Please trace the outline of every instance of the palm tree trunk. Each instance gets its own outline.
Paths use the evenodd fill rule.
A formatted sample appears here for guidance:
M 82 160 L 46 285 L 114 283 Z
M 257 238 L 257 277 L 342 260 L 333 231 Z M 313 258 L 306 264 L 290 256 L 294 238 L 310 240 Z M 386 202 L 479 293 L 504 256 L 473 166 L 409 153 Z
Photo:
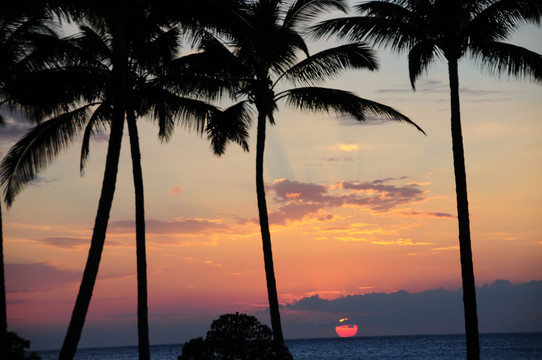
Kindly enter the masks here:
M 467 190 L 466 173 L 460 114 L 459 88 L 458 71 L 458 64 L 456 58 L 448 61 L 449 69 L 449 76 L 451 100 L 451 127 L 456 188 L 460 255 L 462 279 L 463 297 L 468 360 L 479 360 L 480 354 L 477 311 L 475 282 L 472 255 Z
M 132 161 L 135 198 L 136 226 L 136 246 L 137 268 L 138 309 L 138 336 L 139 360 L 150 360 L 150 355 L 148 312 L 147 279 L 146 246 L 145 229 L 144 194 L 143 177 L 141 163 L 141 155 L 138 136 L 138 132 L 135 115 L 131 107 L 127 114 L 127 119 L 130 143 Z
M 0 203 L 0 351 L 1 359 L 7 359 L 8 346 L 7 341 L 7 313 L 6 296 L 5 279 L 4 264 L 3 241 L 3 229 L 1 207 Z
M 261 111 L 258 116 L 257 136 L 256 171 L 256 186 L 260 224 L 264 257 L 264 261 L 271 321 L 274 338 L 278 351 L 282 351 L 284 347 L 284 341 L 281 324 L 277 291 L 274 270 L 271 241 L 264 184 L 263 171 L 264 154 L 266 133 L 266 116 Z
M 66 336 L 59 354 L 59 360 L 73 360 L 82 331 L 95 284 L 106 235 L 107 227 L 115 190 L 124 124 L 124 117 L 126 106 L 127 52 L 125 41 L 124 24 L 119 20 L 113 32 L 113 82 L 114 86 L 113 93 L 114 112 L 112 121 L 102 189 L 86 265 L 78 294 Z
M 103 249 L 109 217 L 115 190 L 121 144 L 124 122 L 115 119 L 112 123 L 105 170 L 101 194 L 87 261 L 76 302 L 65 339 L 59 355 L 59 360 L 71 360 L 74 358 L 78 343 L 81 335 L 96 279 Z

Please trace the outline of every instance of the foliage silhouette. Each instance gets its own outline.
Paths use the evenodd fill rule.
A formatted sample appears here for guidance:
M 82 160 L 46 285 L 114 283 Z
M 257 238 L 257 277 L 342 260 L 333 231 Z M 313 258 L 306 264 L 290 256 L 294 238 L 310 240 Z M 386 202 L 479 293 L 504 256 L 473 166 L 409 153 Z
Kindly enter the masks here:
M 35 1 L 16 2 L 4 1 L 0 4 L 0 110 L 9 99 L 9 95 L 6 91 L 6 85 L 14 76 L 31 68 L 39 67 L 41 57 L 48 53 L 48 47 L 58 38 L 50 26 L 47 15 L 49 10 L 43 2 Z M 0 354 L 6 358 L 8 336 L 7 329 L 7 319 L 6 296 L 4 266 L 3 237 L 1 201 L 0 202 Z M 6 123 L 0 111 L 0 127 Z
M 336 76 L 346 69 L 359 69 L 376 70 L 378 66 L 373 52 L 362 43 L 347 44 L 323 50 L 311 55 L 302 34 L 307 25 L 319 15 L 332 10 L 346 11 L 346 0 L 300 0 L 286 3 L 278 0 L 249 1 L 233 11 L 224 12 L 223 16 L 227 24 L 218 38 L 208 35 L 201 40 L 200 47 L 207 49 L 211 48 L 221 54 L 215 61 L 216 70 L 223 69 L 220 74 L 225 79 L 230 79 L 232 85 L 226 89 L 239 100 L 236 106 L 242 108 L 250 106 L 255 108 L 257 115 L 256 166 L 256 190 L 269 304 L 273 334 L 279 348 L 284 346 L 273 260 L 263 174 L 264 154 L 267 122 L 275 125 L 275 113 L 281 100 L 291 107 L 301 110 L 325 113 L 333 113 L 363 122 L 368 114 L 384 119 L 406 122 L 424 132 L 408 118 L 391 107 L 361 98 L 351 92 L 323 87 L 315 85 Z M 211 139 L 216 152 L 223 152 L 224 147 L 219 136 Z M 287 88 L 288 83 L 295 87 Z M 302 60 L 300 54 L 306 55 Z
M 174 83 L 184 80 L 186 89 L 194 77 L 187 78 L 190 68 L 180 59 L 175 59 L 179 44 L 179 28 L 167 25 L 167 21 L 160 12 L 154 13 L 148 3 L 140 1 L 136 4 L 129 2 L 83 2 L 68 10 L 77 20 L 82 32 L 65 40 L 58 50 L 59 63 L 37 72 L 28 73 L 11 82 L 9 88 L 13 103 L 40 118 L 51 117 L 30 131 L 12 148 L 3 162 L 0 172 L 7 202 L 11 203 L 18 192 L 82 132 L 83 136 L 81 156 L 81 171 L 85 168 L 91 135 L 110 126 L 109 145 L 101 196 L 88 258 L 72 317 L 60 355 L 61 359 L 73 359 L 81 334 L 96 278 L 104 242 L 115 186 L 124 122 L 127 121 L 131 149 L 136 199 L 136 238 L 138 278 L 138 326 L 140 359 L 149 358 L 146 281 L 145 234 L 142 174 L 136 120 L 146 114 L 158 121 L 160 138 L 167 140 L 172 133 L 174 123 L 180 121 L 187 127 L 203 133 L 206 122 L 213 120 L 221 128 L 230 115 L 203 101 L 182 96 L 184 88 Z M 233 141 L 247 147 L 242 135 L 237 134 Z M 36 86 L 28 88 L 28 82 Z
M 400 53 L 407 52 L 410 79 L 413 90 L 416 82 L 436 59 L 444 58 L 448 65 L 451 106 L 451 128 L 458 221 L 460 254 L 468 359 L 479 359 L 480 355 L 474 272 L 472 256 L 464 150 L 462 136 L 459 93 L 458 61 L 467 55 L 491 73 L 497 75 L 505 74 L 532 79 L 538 82 L 542 80 L 542 56 L 521 47 L 503 42 L 511 33 L 526 23 L 539 24 L 542 13 L 542 2 L 538 0 L 397 0 L 365 1 L 355 6 L 356 16 L 334 19 L 322 22 L 313 28 L 317 37 L 332 34 L 355 41 L 365 40 Z
M 199 337 L 191 340 L 183 345 L 182 351 L 182 355 L 177 358 L 180 360 L 193 360 L 197 359 L 204 360 L 226 359 L 247 360 L 293 359 L 285 347 L 282 352 L 278 352 L 275 346 L 271 329 L 267 326 L 261 323 L 253 316 L 236 313 L 220 315 L 219 319 L 213 321 L 205 339 Z
M 27 353 L 28 349 L 30 348 L 31 342 L 22 338 L 17 334 L 13 332 L 8 332 L 7 340 L 8 346 L 7 357 L 4 359 L 11 360 L 39 360 L 42 358 L 35 353 L 36 352 Z

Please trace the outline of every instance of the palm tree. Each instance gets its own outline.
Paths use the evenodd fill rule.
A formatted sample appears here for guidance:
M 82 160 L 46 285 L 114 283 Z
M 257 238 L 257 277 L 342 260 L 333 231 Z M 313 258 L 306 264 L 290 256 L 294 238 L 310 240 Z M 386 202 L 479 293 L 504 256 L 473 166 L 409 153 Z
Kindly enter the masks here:
M 539 23 L 542 15 L 542 2 L 538 0 L 383 0 L 365 2 L 355 6 L 356 16 L 323 21 L 315 27 L 315 34 L 320 37 L 331 33 L 353 41 L 366 40 L 388 48 L 397 53 L 407 52 L 411 85 L 415 90 L 415 82 L 429 67 L 436 58 L 444 58 L 448 64 L 451 105 L 451 131 L 456 190 L 463 296 L 468 359 L 479 359 L 480 355 L 474 273 L 472 255 L 465 165 L 460 113 L 458 63 L 461 58 L 468 56 L 497 76 L 503 73 L 540 81 L 542 77 L 542 59 L 540 55 L 518 46 L 503 42 L 514 31 L 526 23 Z
M 11 205 L 14 195 L 83 131 L 83 143 L 81 157 L 81 169 L 83 170 L 87 159 L 91 135 L 102 128 L 110 126 L 110 142 L 100 203 L 88 259 L 76 304 L 60 356 L 63 360 L 73 358 L 82 329 L 96 278 L 115 186 L 115 180 L 125 116 L 128 124 L 136 197 L 136 237 L 138 261 L 138 324 L 140 359 L 149 358 L 147 311 L 143 184 L 136 122 L 137 118 L 149 114 L 160 123 L 160 137 L 167 139 L 176 120 L 181 120 L 188 126 L 203 132 L 205 122 L 213 115 L 217 118 L 225 118 L 218 109 L 202 101 L 180 96 L 181 91 L 173 92 L 157 80 L 164 75 L 164 69 L 175 69 L 172 63 L 183 65 L 182 61 L 172 61 L 178 50 L 178 29 L 161 27 L 146 9 L 131 5 L 129 14 L 118 8 L 83 9 L 87 18 L 79 18 L 82 34 L 66 40 L 64 66 L 51 68 L 20 78 L 9 87 L 13 104 L 21 107 L 41 118 L 54 115 L 32 130 L 13 147 L 2 164 L 1 173 L 7 203 Z M 29 81 L 37 85 L 31 88 L 24 85 Z M 244 139 L 238 138 L 233 140 L 245 145 Z M 39 87 L 47 85 L 47 91 Z M 51 82 L 57 85 L 50 89 Z
M 13 75 L 37 65 L 36 61 L 51 41 L 56 39 L 56 35 L 49 25 L 46 16 L 47 8 L 44 3 L 30 1 L 26 2 L 1 2 L 0 7 L 0 106 L 3 106 L 5 99 L 5 85 L 9 82 Z M 7 339 L 7 316 L 3 244 L 3 233 L 1 207 L 0 201 L 0 354 L 6 359 L 8 350 Z M 0 112 L 0 126 L 4 126 L 4 120 Z
M 221 41 L 209 36 L 202 41 L 201 46 L 205 48 L 223 49 L 216 66 L 229 69 L 236 85 L 235 93 L 241 100 L 237 107 L 251 105 L 255 107 L 257 115 L 256 170 L 256 190 L 269 304 L 273 336 L 278 350 L 284 349 L 284 344 L 274 269 L 263 175 L 264 153 L 267 121 L 274 126 L 274 116 L 280 100 L 297 109 L 318 112 L 332 112 L 362 121 L 368 114 L 388 119 L 407 122 L 419 128 L 406 117 L 392 108 L 357 96 L 347 91 L 316 86 L 320 82 L 335 76 L 345 69 L 360 69 L 377 70 L 377 65 L 373 52 L 361 43 L 341 45 L 310 55 L 302 33 L 303 26 L 324 12 L 331 10 L 346 10 L 344 0 L 300 0 L 287 3 L 277 0 L 249 1 L 225 16 L 229 27 Z M 284 90 L 288 82 L 297 86 Z M 219 151 L 220 145 L 219 138 L 214 144 Z M 300 54 L 305 54 L 306 58 L 300 59 Z

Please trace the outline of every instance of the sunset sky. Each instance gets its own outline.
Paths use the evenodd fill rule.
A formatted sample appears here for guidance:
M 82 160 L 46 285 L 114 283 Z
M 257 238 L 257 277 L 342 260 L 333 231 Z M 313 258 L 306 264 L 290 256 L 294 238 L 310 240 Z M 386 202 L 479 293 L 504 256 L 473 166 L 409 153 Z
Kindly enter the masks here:
M 331 330 L 306 336 L 333 336 L 332 322 L 350 314 L 297 308 L 302 299 L 339 300 L 348 295 L 376 293 L 394 294 L 402 289 L 414 294 L 441 287 L 454 293 L 461 287 L 450 129 L 449 95 L 446 64 L 437 62 L 412 92 L 408 79 L 406 57 L 379 51 L 381 66 L 379 72 L 349 72 L 328 84 L 392 106 L 407 115 L 427 132 L 426 137 L 407 124 L 370 121 L 364 125 L 332 115 L 300 113 L 281 104 L 274 127 L 268 129 L 264 174 L 269 208 L 276 275 L 286 338 L 304 337 L 298 324 L 309 322 L 324 324 Z M 152 344 L 182 342 L 205 333 L 211 321 L 223 313 L 236 311 L 255 314 L 266 323 L 267 298 L 256 202 L 255 177 L 255 126 L 251 130 L 251 151 L 247 153 L 232 145 L 221 159 L 212 155 L 206 140 L 179 127 L 169 143 L 159 143 L 156 125 L 143 119 L 139 123 L 144 175 L 147 227 L 150 326 Z M 460 68 L 461 99 L 475 271 L 477 287 L 503 278 L 515 285 L 542 279 L 542 86 L 530 82 L 504 78 L 499 80 L 484 73 L 472 62 L 462 62 Z M 68 324 L 86 259 L 103 176 L 107 143 L 105 135 L 92 141 L 90 161 L 83 178 L 79 173 L 80 142 L 76 142 L 30 185 L 7 211 L 2 204 L 9 329 L 31 340 L 35 349 L 59 349 Z M 116 192 L 100 272 L 80 346 L 136 345 L 136 285 L 133 187 L 127 139 L 125 137 Z M 6 114 L 7 126 L 0 129 L 0 157 L 4 155 L 29 126 Z M 541 53 L 542 28 L 527 27 L 510 41 Z M 362 334 L 409 333 L 403 328 L 367 323 Z M 461 306 L 461 296 L 454 296 L 456 308 Z M 481 322 L 483 332 L 493 328 Z M 542 319 L 540 308 L 533 318 Z

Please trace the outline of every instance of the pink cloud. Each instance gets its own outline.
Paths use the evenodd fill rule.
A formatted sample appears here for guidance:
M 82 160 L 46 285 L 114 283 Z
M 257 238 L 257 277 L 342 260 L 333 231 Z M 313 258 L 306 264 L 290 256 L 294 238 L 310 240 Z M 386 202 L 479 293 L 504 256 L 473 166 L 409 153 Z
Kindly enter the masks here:
M 411 211 L 403 211 L 399 213 L 406 216 L 412 216 L 431 217 L 452 218 L 457 218 L 453 215 L 448 213 L 438 212 L 422 212 L 410 210 Z
M 304 219 L 306 216 L 310 215 L 315 214 L 325 206 L 319 203 L 312 204 L 308 203 L 300 203 L 292 202 L 281 207 L 277 210 L 270 213 L 269 216 L 270 222 L 273 224 L 285 224 L 287 220 L 299 221 Z
M 170 221 L 151 219 L 146 220 L 146 232 L 150 234 L 198 234 L 226 229 L 226 226 L 219 221 L 206 219 L 192 218 L 180 218 Z M 110 232 L 115 233 L 135 232 L 135 224 L 133 220 L 112 221 L 109 226 Z
M 273 224 L 283 224 L 288 220 L 301 220 L 309 216 L 323 220 L 333 218 L 328 215 L 322 215 L 325 209 L 342 207 L 346 205 L 364 207 L 370 210 L 380 212 L 387 212 L 401 205 L 415 203 L 425 200 L 427 191 L 422 189 L 422 185 L 417 183 L 409 183 L 401 186 L 388 183 L 394 180 L 403 180 L 407 177 L 402 177 L 398 179 L 393 178 L 381 179 L 363 183 L 343 181 L 329 186 L 320 184 L 299 182 L 286 179 L 275 180 L 267 189 L 275 202 L 282 204 L 278 209 L 270 213 L 270 219 Z M 431 213 L 411 212 L 404 215 L 419 215 L 424 216 L 447 217 L 452 216 L 444 213 Z
M 49 238 L 44 238 L 32 240 L 40 245 L 44 246 L 60 248 L 66 250 L 79 250 L 82 248 L 87 248 L 90 244 L 90 237 L 86 238 L 64 237 L 47 237 Z M 119 242 L 108 240 L 108 246 L 123 246 Z
M 290 199 L 288 194 L 297 194 L 296 199 L 303 201 L 320 201 L 324 200 L 324 194 L 326 194 L 328 190 L 327 186 L 310 183 L 302 183 L 285 179 L 274 180 L 274 183 L 267 188 L 275 194 L 275 199 L 278 201 L 288 201 Z
M 411 183 L 404 186 L 387 185 L 383 183 L 391 179 L 384 180 L 376 180 L 372 182 L 359 183 L 351 182 L 342 182 L 341 187 L 346 190 L 352 190 L 356 192 L 360 192 L 362 196 L 352 196 L 352 200 L 351 204 L 368 205 L 375 211 L 387 211 L 400 204 L 416 202 L 422 201 L 427 191 L 420 189 L 420 185 Z
M 182 187 L 181 186 L 177 186 L 175 187 L 174 187 L 170 189 L 170 193 L 174 195 L 178 195 L 182 190 Z
M 287 193 L 286 196 L 288 199 L 294 199 L 299 197 L 302 195 L 299 193 Z
M 8 293 L 17 292 L 24 292 L 47 291 L 63 288 L 68 288 L 78 283 L 81 279 L 81 272 L 70 270 L 61 270 L 45 263 L 14 264 L 9 263 L 5 264 L 6 282 L 6 289 Z
M 57 247 L 65 249 L 76 249 L 82 246 L 87 246 L 91 243 L 89 238 L 82 239 L 82 238 L 58 237 L 50 237 L 48 238 L 44 238 L 39 240 L 39 242 L 45 245 Z
M 68 269 L 61 269 L 43 262 L 37 262 L 33 263 L 5 263 L 6 289 L 7 293 L 29 293 L 50 291 L 54 290 L 71 288 L 78 285 L 81 280 L 82 272 Z M 99 274 L 98 280 L 122 278 L 135 275 L 132 273 L 119 273 L 112 274 Z

